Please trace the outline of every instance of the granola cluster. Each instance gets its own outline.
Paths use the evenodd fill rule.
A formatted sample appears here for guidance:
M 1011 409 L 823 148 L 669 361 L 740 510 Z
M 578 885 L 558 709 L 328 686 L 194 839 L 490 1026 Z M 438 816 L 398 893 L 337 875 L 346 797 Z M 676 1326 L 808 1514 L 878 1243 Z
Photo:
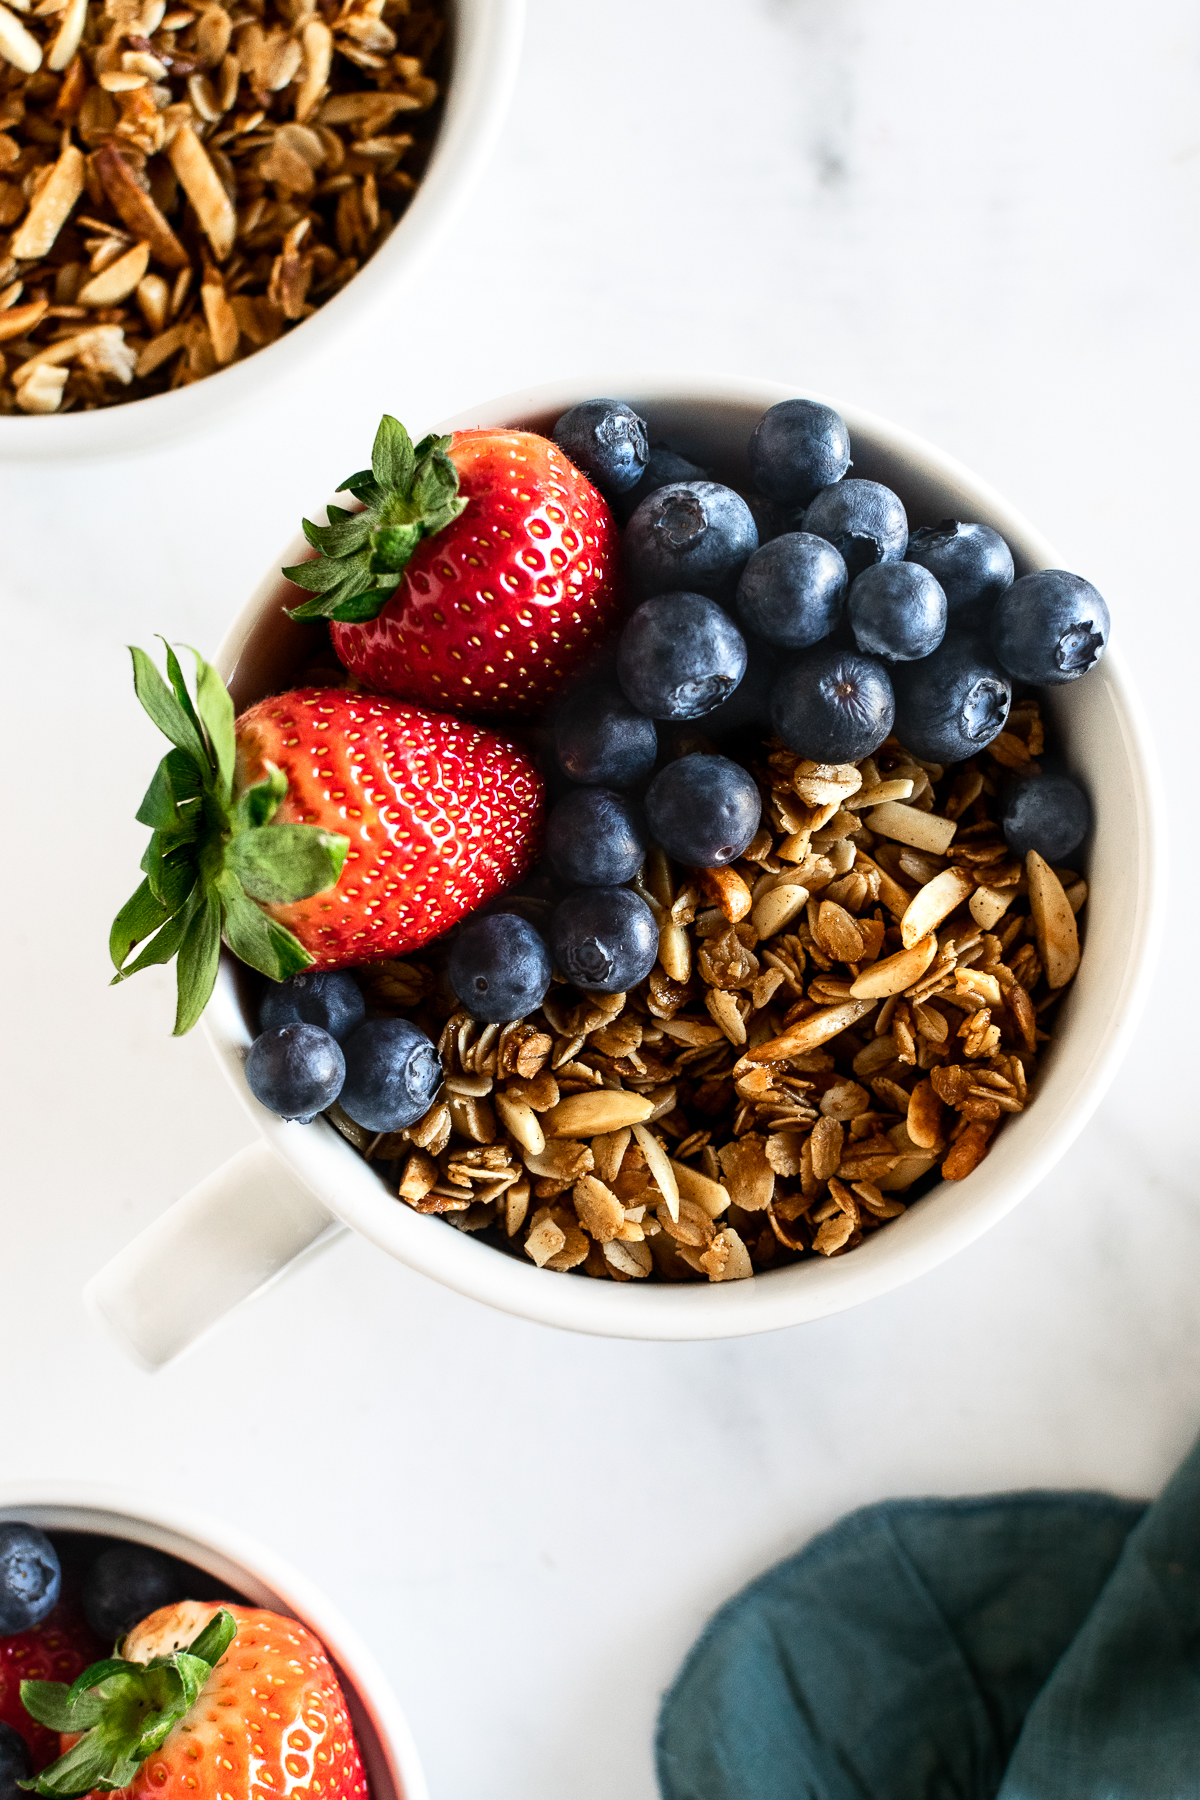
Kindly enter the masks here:
M 380 246 L 419 183 L 436 127 L 444 0 L 134 0 L 6 0 L 0 7 L 0 413 L 40 414 L 101 407 L 188 385 L 272 343 L 336 293 Z
M 475 1024 L 446 985 L 440 948 L 359 971 L 371 1011 L 407 1015 L 437 1040 L 447 1079 L 437 1101 L 414 1127 L 374 1137 L 333 1107 L 330 1120 L 393 1183 L 401 1200 L 547 1268 L 607 1279 L 732 1280 L 807 1257 L 846 1254 L 938 1179 L 961 1180 L 980 1164 L 1003 1117 L 1025 1109 L 1052 1012 L 1080 962 L 1076 918 L 1088 891 L 1078 873 L 1012 857 L 992 813 L 1001 769 L 1034 769 L 1045 744 L 1037 701 L 1014 705 L 1007 727 L 981 758 L 949 769 L 911 757 L 894 738 L 857 766 L 807 763 L 772 739 L 751 768 L 762 788 L 764 824 L 742 859 L 725 869 L 677 870 L 653 850 L 636 885 L 660 924 L 659 963 L 632 993 L 594 996 L 557 983 L 531 1017 L 504 1026 Z M 553 901 L 533 887 L 504 903 L 541 924 Z

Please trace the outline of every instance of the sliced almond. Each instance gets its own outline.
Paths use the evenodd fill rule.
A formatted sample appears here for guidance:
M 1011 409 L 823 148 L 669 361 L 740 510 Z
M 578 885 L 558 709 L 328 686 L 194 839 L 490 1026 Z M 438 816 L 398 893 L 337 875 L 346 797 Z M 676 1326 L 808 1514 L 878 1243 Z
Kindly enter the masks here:
M 893 840 L 936 855 L 944 855 L 955 837 L 957 822 L 896 802 L 886 802 L 872 810 L 867 821 L 871 830 Z
M 893 778 L 860 790 L 844 803 L 851 810 L 862 810 L 891 801 L 903 801 L 912 798 L 915 783 L 909 778 Z
M 148 268 L 150 256 L 150 245 L 144 242 L 136 245 L 110 263 L 81 287 L 76 297 L 76 304 L 91 307 L 106 307 L 114 305 L 125 299 L 137 288 Z
M 754 904 L 751 913 L 751 921 L 761 940 L 769 938 L 786 929 L 803 909 L 809 897 L 809 889 L 792 882 L 782 882 L 767 889 Z
M 193 205 L 218 261 L 223 261 L 232 250 L 236 229 L 236 212 L 204 147 L 190 125 L 186 123 L 181 124 L 170 144 L 168 154 L 175 173 Z
M 617 1090 L 598 1089 L 566 1097 L 542 1116 L 543 1127 L 547 1135 L 557 1138 L 588 1138 L 644 1122 L 655 1109 L 649 1097 Z
M 636 1123 L 632 1128 L 634 1137 L 646 1160 L 646 1164 L 664 1199 L 672 1219 L 678 1219 L 680 1194 L 673 1167 L 659 1140 L 642 1124 Z
M 683 926 L 669 920 L 661 926 L 659 934 L 659 961 L 665 974 L 672 980 L 683 984 L 689 979 L 691 972 L 691 948 L 687 931 Z
M 813 1127 L 810 1143 L 812 1174 L 818 1181 L 827 1180 L 836 1174 L 841 1160 L 844 1138 L 844 1129 L 841 1123 L 829 1116 L 822 1116 Z
M 184 269 L 188 267 L 187 253 L 152 198 L 138 184 L 125 160 L 112 143 L 102 145 L 92 158 L 93 166 L 113 207 L 132 234 L 148 243 L 155 261 L 167 269 Z
M 730 867 L 701 868 L 697 873 L 701 887 L 709 899 L 719 908 L 730 923 L 739 923 L 751 910 L 751 891 L 741 876 Z
M 936 1150 L 942 1141 L 942 1103 L 933 1088 L 931 1081 L 927 1078 L 917 1083 L 909 1099 L 906 1123 L 908 1136 L 912 1143 L 921 1149 Z
M 984 885 L 976 888 L 969 900 L 969 911 L 974 922 L 984 931 L 990 931 L 1003 915 L 1016 895 L 1017 889 L 1000 890 Z
M 956 868 L 947 868 L 930 880 L 917 892 L 901 919 L 901 937 L 904 948 L 911 948 L 932 931 L 974 892 L 975 884 L 971 876 Z
M 585 1174 L 573 1189 L 573 1199 L 580 1223 L 596 1242 L 604 1243 L 617 1239 L 625 1222 L 624 1209 L 622 1203 L 603 1182 L 591 1174 Z
M 37 195 L 23 224 L 11 241 L 8 252 L 19 261 L 44 257 L 53 246 L 62 227 L 83 192 L 85 175 L 84 157 L 75 146 L 68 144 L 64 148 Z
M 545 1148 L 545 1134 L 536 1112 L 528 1104 L 498 1090 L 494 1096 L 494 1105 L 502 1123 L 525 1151 L 536 1154 Z
M 754 1272 L 749 1252 L 737 1232 L 731 1227 L 727 1226 L 715 1236 L 711 1245 L 699 1256 L 699 1263 L 713 1282 L 746 1279 L 752 1276 Z
M 853 916 L 837 903 L 830 900 L 822 900 L 819 905 L 814 936 L 826 953 L 836 961 L 855 962 L 861 959 L 864 949 L 863 937 Z
M 800 1021 L 782 1034 L 750 1049 L 735 1066 L 735 1079 L 754 1064 L 787 1060 L 818 1048 L 855 1023 L 874 1008 L 875 998 L 856 997 L 824 1008 Z
M 910 948 L 904 949 L 866 968 L 852 983 L 851 994 L 855 1000 L 875 1000 L 903 992 L 924 974 L 936 956 L 938 947 L 936 935 L 931 932 Z
M 698 1205 L 714 1220 L 730 1206 L 731 1197 L 727 1188 L 685 1164 L 673 1160 L 672 1166 L 680 1197 L 691 1201 Z
M 40 44 L 7 7 L 0 5 L 0 56 L 26 75 L 34 73 L 41 67 L 42 51 Z
M 86 21 L 88 0 L 69 0 L 62 13 L 58 31 L 46 60 L 48 69 L 57 73 L 65 70 L 78 50 Z
M 1062 988 L 1074 975 L 1081 959 L 1075 916 L 1062 884 L 1046 861 L 1033 849 L 1025 856 L 1030 906 L 1033 915 L 1037 945 L 1049 986 L 1053 989 Z
M 717 1025 L 731 1044 L 741 1047 L 746 1041 L 746 1028 L 737 1007 L 734 995 L 729 992 L 709 987 L 704 995 L 707 1008 Z
M 901 884 L 881 865 L 860 849 L 855 863 L 858 868 L 870 872 L 877 878 L 879 885 L 879 898 L 896 919 L 901 918 L 913 899 L 913 893 Z
M 39 300 L 20 306 L 14 306 L 0 314 L 0 342 L 24 336 L 28 332 L 33 330 L 45 314 L 50 303 L 45 300 Z

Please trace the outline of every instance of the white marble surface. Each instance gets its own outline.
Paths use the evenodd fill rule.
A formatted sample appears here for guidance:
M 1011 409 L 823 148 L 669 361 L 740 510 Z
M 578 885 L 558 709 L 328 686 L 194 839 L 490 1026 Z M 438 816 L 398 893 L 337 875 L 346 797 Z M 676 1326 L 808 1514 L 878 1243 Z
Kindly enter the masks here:
M 89 1327 L 77 1296 L 86 1275 L 251 1132 L 199 1038 L 172 1042 L 166 977 L 106 991 L 106 923 L 131 886 L 144 834 L 131 818 L 156 750 L 129 692 L 124 644 L 163 631 L 206 647 L 310 506 L 362 455 L 384 405 L 420 427 L 480 396 L 575 371 L 627 365 L 740 369 L 847 395 L 943 443 L 1010 496 L 1111 599 L 1122 643 L 1153 711 L 1176 817 L 1190 811 L 1197 386 L 1195 296 L 1200 280 L 1200 23 L 1182 0 L 1133 16 L 1115 1 L 1019 0 L 995 9 L 931 0 L 533 0 L 523 74 L 502 146 L 449 251 L 376 333 L 222 436 L 99 468 L 0 468 L 0 582 L 6 639 L 5 1129 L 1 1325 L 4 1475 L 90 1475 L 201 1503 L 259 1534 L 302 1565 L 357 1621 L 396 1680 L 440 1800 L 653 1795 L 650 1736 L 657 1697 L 709 1610 L 741 1582 L 851 1506 L 891 1494 L 1093 1483 L 1135 1495 L 1156 1489 L 1200 1425 L 1200 1221 L 1194 1201 L 1190 1026 L 1196 977 L 1175 970 L 1196 870 L 1186 826 L 1176 843 L 1165 969 L 1130 1064 L 1063 1168 L 998 1229 L 948 1267 L 873 1307 L 775 1337 L 713 1346 L 640 1346 L 564 1337 L 483 1311 L 351 1242 L 245 1311 L 194 1355 L 155 1380 L 135 1372 Z

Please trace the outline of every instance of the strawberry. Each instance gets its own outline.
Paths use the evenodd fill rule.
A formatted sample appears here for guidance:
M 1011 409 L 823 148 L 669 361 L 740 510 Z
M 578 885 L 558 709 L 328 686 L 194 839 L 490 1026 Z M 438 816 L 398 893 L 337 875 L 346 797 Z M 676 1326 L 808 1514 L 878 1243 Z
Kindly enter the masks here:
M 144 1800 L 261 1800 L 272 1795 L 297 1800 L 367 1800 L 366 1778 L 344 1698 L 328 1656 L 317 1638 L 297 1621 L 257 1608 L 186 1601 L 159 1610 L 127 1634 L 119 1656 L 91 1666 L 72 1684 L 30 1681 L 21 1689 L 25 1705 L 44 1725 L 63 1733 L 64 1754 L 35 1780 L 32 1791 L 54 1799 L 114 1791 Z
M 174 747 L 161 762 L 136 817 L 154 830 L 142 864 L 146 878 L 115 920 L 109 944 L 118 979 L 178 956 L 177 1035 L 194 1025 L 212 991 L 222 934 L 237 958 L 278 982 L 307 967 L 333 969 L 400 954 L 439 934 L 526 872 L 538 850 L 543 786 L 529 758 L 505 738 L 451 716 L 344 689 L 305 688 L 260 702 L 235 722 L 231 700 L 215 670 L 198 657 L 195 701 L 189 696 L 177 659 L 167 647 L 169 687 L 142 650 L 133 649 L 135 691 Z M 128 967 L 134 945 L 151 940 Z
M 363 504 L 357 513 L 331 506 L 326 527 L 304 522 L 305 535 L 320 555 L 283 572 L 314 596 L 292 612 L 295 619 L 329 618 L 336 655 L 361 680 L 388 693 L 466 712 L 533 715 L 551 703 L 620 620 L 620 537 L 606 502 L 554 442 L 526 431 L 479 429 L 424 440 L 414 448 L 400 423 L 385 415 L 375 441 L 371 470 L 352 476 L 342 486 Z
M 21 1702 L 20 1689 L 22 1680 L 71 1682 L 103 1652 L 103 1646 L 87 1624 L 67 1603 L 61 1601 L 40 1625 L 12 1635 L 0 1637 L 0 1721 L 11 1726 L 22 1735 L 32 1754 L 35 1769 L 43 1768 L 59 1754 L 58 1735 L 34 1721 Z

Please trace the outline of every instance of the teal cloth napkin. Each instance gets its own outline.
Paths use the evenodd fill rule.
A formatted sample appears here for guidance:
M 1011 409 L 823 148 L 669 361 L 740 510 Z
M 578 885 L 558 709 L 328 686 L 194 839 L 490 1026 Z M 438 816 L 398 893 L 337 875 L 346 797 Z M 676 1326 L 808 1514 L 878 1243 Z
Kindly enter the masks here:
M 858 1511 L 748 1587 L 714 1617 L 663 1702 L 656 1749 L 664 1800 L 1200 1800 L 1200 1446 L 1149 1508 L 1098 1494 L 1032 1493 L 964 1500 L 893 1501 Z

